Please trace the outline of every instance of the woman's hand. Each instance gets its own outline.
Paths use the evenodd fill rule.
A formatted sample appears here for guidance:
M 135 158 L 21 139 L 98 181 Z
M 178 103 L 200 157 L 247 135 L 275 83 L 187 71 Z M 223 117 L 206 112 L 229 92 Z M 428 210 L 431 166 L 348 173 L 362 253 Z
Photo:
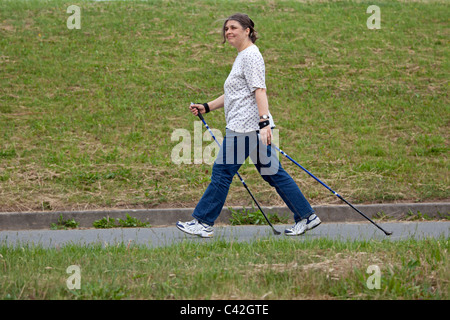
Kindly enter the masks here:
M 270 145 L 272 141 L 272 132 L 270 126 L 271 125 L 267 125 L 267 126 L 261 129 L 260 130 L 260 138 L 263 144 L 266 145 Z
M 191 104 L 189 107 L 190 110 L 193 115 L 197 116 L 199 111 L 202 115 L 203 114 L 206 112 L 204 105 L 203 107 L 203 104 Z

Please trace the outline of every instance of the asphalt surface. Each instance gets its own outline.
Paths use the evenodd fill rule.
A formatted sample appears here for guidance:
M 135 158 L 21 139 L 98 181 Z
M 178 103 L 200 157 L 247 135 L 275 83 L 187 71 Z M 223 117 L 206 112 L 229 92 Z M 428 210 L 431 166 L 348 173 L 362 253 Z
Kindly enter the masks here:
M 54 230 L 34 230 L 0 231 L 0 245 L 16 246 L 41 246 L 47 248 L 61 247 L 67 245 L 79 245 L 86 246 L 96 244 L 104 246 L 121 244 L 132 245 L 144 245 L 150 247 L 156 247 L 167 246 L 185 241 L 204 243 L 212 241 L 245 241 L 249 242 L 272 238 L 277 239 L 292 239 L 292 241 L 298 241 L 321 238 L 348 240 L 382 240 L 387 239 L 393 241 L 412 238 L 416 239 L 435 238 L 443 237 L 449 238 L 450 221 L 429 221 L 425 222 L 399 222 L 379 223 L 383 229 L 394 232 L 391 236 L 387 236 L 373 225 L 367 222 L 353 223 L 325 223 L 301 236 L 293 237 L 288 237 L 283 234 L 275 235 L 269 226 L 216 226 L 214 236 L 211 240 L 185 234 L 173 226 L 167 227 L 96 229 Z M 283 231 L 289 225 L 275 225 L 276 230 Z

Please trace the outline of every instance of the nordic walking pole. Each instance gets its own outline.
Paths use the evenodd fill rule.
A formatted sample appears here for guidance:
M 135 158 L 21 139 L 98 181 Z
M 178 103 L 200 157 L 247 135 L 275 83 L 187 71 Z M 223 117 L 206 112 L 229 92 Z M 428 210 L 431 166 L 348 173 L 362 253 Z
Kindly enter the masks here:
M 283 151 L 279 148 L 276 145 L 272 144 L 273 147 L 283 155 L 286 157 L 299 167 L 317 181 L 341 200 L 348 205 L 373 224 L 379 229 L 389 236 L 394 232 L 389 232 L 385 230 L 377 224 L 362 212 L 355 207 L 349 202 L 346 200 L 340 195 L 329 187 L 319 179 L 293 159 Z
M 258 202 L 251 192 L 247 185 L 239 173 L 240 172 L 236 172 L 236 174 L 250 195 L 262 214 L 269 225 L 272 229 L 274 234 L 276 235 L 280 235 L 281 233 L 282 232 L 276 230 L 269 220 L 268 218 L 260 206 Z M 199 110 L 198 112 L 198 116 L 208 130 L 211 135 L 219 147 L 220 149 L 221 145 L 220 144 L 214 135 L 212 131 L 206 122 Z

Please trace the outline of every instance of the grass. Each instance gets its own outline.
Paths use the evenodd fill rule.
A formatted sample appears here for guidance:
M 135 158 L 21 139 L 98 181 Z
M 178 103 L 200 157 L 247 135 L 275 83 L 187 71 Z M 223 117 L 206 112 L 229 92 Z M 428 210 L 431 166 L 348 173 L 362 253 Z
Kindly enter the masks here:
M 117 219 L 117 223 L 114 218 L 107 217 L 97 220 L 93 222 L 93 227 L 102 229 L 109 228 L 118 228 L 116 227 L 125 228 L 130 228 L 151 227 L 150 223 L 143 222 L 138 219 L 134 217 L 132 217 L 128 214 L 126 214 L 126 219 L 124 220 L 119 218 Z
M 102 2 L 82 1 L 70 2 L 81 7 L 81 30 L 70 30 L 66 27 L 68 2 L 50 0 L 46 1 L 0 1 L 0 211 L 55 210 L 172 206 L 191 206 L 197 202 L 209 182 L 211 166 L 204 163 L 175 165 L 170 157 L 172 149 L 180 142 L 170 140 L 175 129 L 186 129 L 194 139 L 194 118 L 186 111 L 190 101 L 208 101 L 220 95 L 236 54 L 235 49 L 220 43 L 221 19 L 237 11 L 247 12 L 253 19 L 261 37 L 257 43 L 265 59 L 269 102 L 279 132 L 281 148 L 352 203 L 449 200 L 449 119 L 448 78 L 449 71 L 448 4 L 443 1 L 357 1 L 321 2 L 283 1 L 126 1 Z M 336 199 L 289 162 L 281 160 L 312 204 L 334 203 Z M 282 201 L 273 189 L 262 181 L 253 167 L 247 163 L 240 171 L 248 183 L 258 190 L 257 199 L 264 205 L 281 205 Z M 249 206 L 251 201 L 238 181 L 234 181 L 225 206 Z M 381 30 L 368 30 L 366 8 L 374 3 L 381 8 Z M 206 115 L 208 124 L 224 132 L 223 110 Z M 203 141 L 203 152 L 210 142 Z
M 0 299 L 165 299 L 390 299 L 418 299 L 449 300 L 448 252 L 449 248 L 448 238 L 419 240 L 412 239 L 397 241 L 340 241 L 325 239 L 277 240 L 270 239 L 251 242 L 231 242 L 218 239 L 203 243 L 187 241 L 169 247 L 155 248 L 126 244 L 104 247 L 100 245 L 82 246 L 69 245 L 58 248 L 46 249 L 36 246 L 0 247 Z M 72 264 L 80 267 L 80 289 L 68 289 L 66 282 L 70 276 L 66 271 Z M 380 272 L 380 289 L 369 286 L 373 272 L 370 266 L 377 266 Z
M 229 210 L 231 211 L 230 224 L 233 225 L 263 225 L 268 224 L 260 210 L 252 206 L 252 210 L 244 207 L 241 209 L 234 209 L 230 207 Z M 288 223 L 288 217 L 282 216 L 275 212 L 276 213 L 267 213 L 266 215 L 269 220 L 274 224 L 281 223 L 285 224 Z
M 79 222 L 78 222 L 73 219 L 64 219 L 62 215 L 62 213 L 58 219 L 57 223 L 51 223 L 50 228 L 52 230 L 61 230 L 74 229 L 79 227 Z
M 376 214 L 371 218 L 381 221 L 387 221 L 391 220 L 400 221 L 420 221 L 441 220 L 450 220 L 450 212 L 444 213 L 440 213 L 442 212 L 437 211 L 435 215 L 430 216 L 429 214 L 418 211 L 415 213 L 410 210 L 399 216 L 391 216 L 382 211 Z

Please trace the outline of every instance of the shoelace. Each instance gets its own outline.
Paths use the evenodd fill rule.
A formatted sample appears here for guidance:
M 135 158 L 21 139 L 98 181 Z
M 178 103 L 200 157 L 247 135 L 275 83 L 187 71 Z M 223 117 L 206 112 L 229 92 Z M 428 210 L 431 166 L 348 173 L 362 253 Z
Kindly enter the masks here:
M 303 219 L 301 222 L 297 223 L 295 227 L 296 229 L 300 229 L 305 226 L 307 222 L 306 223 Z
M 186 225 L 191 226 L 195 225 L 197 221 L 198 220 L 194 219 L 186 223 Z
M 203 229 L 207 229 L 207 227 L 203 225 L 197 220 L 193 219 L 195 220 L 190 221 L 188 224 L 189 227 L 194 231 L 198 231 Z
M 293 232 L 297 232 L 296 231 L 301 228 L 302 225 L 304 225 L 304 221 L 303 223 L 304 220 L 301 221 L 297 223 L 289 229 Z

